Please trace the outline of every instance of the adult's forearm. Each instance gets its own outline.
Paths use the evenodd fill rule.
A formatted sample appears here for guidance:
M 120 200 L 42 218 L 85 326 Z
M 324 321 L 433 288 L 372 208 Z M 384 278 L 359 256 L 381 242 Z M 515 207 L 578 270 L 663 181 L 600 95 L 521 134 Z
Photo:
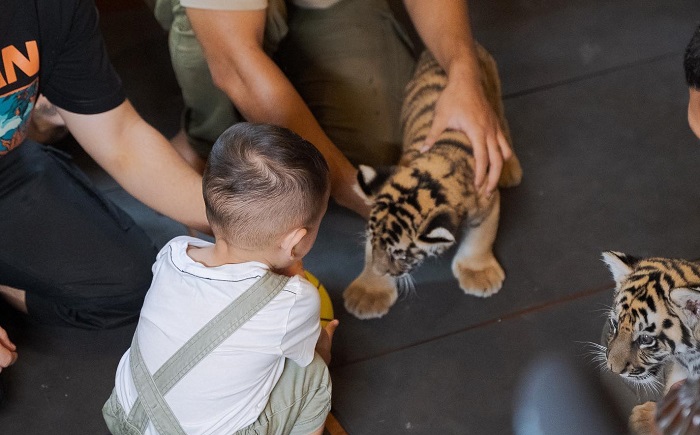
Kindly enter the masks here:
M 225 78 L 216 80 L 217 86 L 225 92 L 245 119 L 251 122 L 267 123 L 286 127 L 310 142 L 320 151 L 329 165 L 331 180 L 331 194 L 338 203 L 354 210 L 362 215 L 366 215 L 366 206 L 352 190 L 352 186 L 356 183 L 356 169 L 328 137 L 306 104 L 291 83 L 273 61 L 261 52 L 252 51 L 243 61 L 233 62 L 227 65 L 216 68 L 221 71 L 229 71 Z
M 226 94 L 246 120 L 252 122 L 269 123 L 289 128 L 315 145 L 324 156 L 330 166 L 333 186 L 341 185 L 346 177 L 355 175 L 354 168 L 327 136 L 295 88 L 275 63 L 263 50 L 263 38 L 266 15 L 264 10 L 256 11 L 225 11 L 188 8 L 187 15 L 198 40 L 202 46 L 214 84 Z
M 202 47 L 215 84 L 226 94 L 247 121 L 273 124 L 289 128 L 316 146 L 325 158 L 330 168 L 332 195 L 340 204 L 354 210 L 363 216 L 368 214 L 367 206 L 353 188 L 356 183 L 356 169 L 327 136 L 293 85 L 262 48 L 265 22 L 265 11 L 217 11 L 187 8 L 187 16 Z
M 229 72 L 235 67 L 236 74 L 230 74 L 227 80 L 217 81 L 218 85 L 228 96 L 245 119 L 251 122 L 268 123 L 287 127 L 315 145 L 324 156 L 330 167 L 333 186 L 343 183 L 344 178 L 355 176 L 355 170 L 353 166 L 328 137 L 299 94 L 275 63 L 261 52 L 250 54 L 246 61 L 229 66 Z
M 202 231 L 209 232 L 202 193 L 201 178 L 175 151 L 165 137 L 145 122 L 135 111 L 127 100 L 118 107 L 108 112 L 95 115 L 79 115 L 61 110 L 61 115 L 66 121 L 68 128 L 91 157 L 129 193 L 142 202 L 157 211 L 188 226 Z
M 450 74 L 465 74 L 477 76 L 479 69 L 468 13 L 468 6 L 466 0 L 439 0 L 435 2 L 428 2 L 424 0 L 403 0 L 406 8 L 423 42 L 443 68 Z
M 190 227 L 205 232 L 211 232 L 207 221 L 202 191 L 202 178 L 181 157 L 161 134 L 142 120 L 126 140 L 141 144 L 140 150 L 135 150 L 126 166 L 132 168 L 133 173 L 125 173 L 118 169 L 112 171 L 116 180 L 130 193 L 138 199 L 155 210 Z

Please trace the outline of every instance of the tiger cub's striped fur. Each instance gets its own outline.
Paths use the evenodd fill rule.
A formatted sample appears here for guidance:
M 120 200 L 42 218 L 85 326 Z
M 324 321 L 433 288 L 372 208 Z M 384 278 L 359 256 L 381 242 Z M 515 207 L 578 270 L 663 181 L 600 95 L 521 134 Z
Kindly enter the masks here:
M 602 255 L 613 274 L 616 284 L 614 304 L 610 312 L 606 352 L 607 367 L 627 380 L 637 383 L 652 383 L 659 380 L 663 366 L 669 363 L 677 363 L 691 376 L 700 378 L 700 329 L 699 325 L 700 307 L 700 265 L 684 260 L 660 258 L 637 259 L 618 252 L 607 252 Z
M 601 349 L 608 369 L 634 384 L 649 385 L 653 388 L 662 385 L 666 376 L 666 390 L 675 382 L 686 377 L 700 378 L 700 264 L 678 259 L 656 258 L 639 259 L 617 252 L 603 253 L 603 258 L 612 272 L 616 285 L 613 305 L 609 314 L 609 322 L 605 336 L 606 346 Z M 634 433 L 647 433 L 654 420 L 655 407 L 652 402 L 634 407 L 630 421 L 630 427 Z
M 413 77 L 407 86 L 402 112 L 404 153 L 398 166 L 378 171 L 361 165 L 359 181 L 372 206 L 365 249 L 365 267 L 362 273 L 344 292 L 345 307 L 358 318 L 375 318 L 386 314 L 397 298 L 396 279 L 407 275 L 427 257 L 440 254 L 462 238 L 452 264 L 453 273 L 466 293 L 486 297 L 500 290 L 505 274 L 491 251 L 498 225 L 499 196 L 497 191 L 489 199 L 476 194 L 474 184 L 474 160 L 472 147 L 464 133 L 457 131 L 444 131 L 429 152 L 423 153 L 419 151 L 431 126 L 436 102 L 447 83 L 447 76 L 427 50 L 420 58 Z M 494 60 L 483 48 L 478 47 L 484 90 L 500 120 L 504 132 L 508 132 L 500 96 L 500 84 Z M 499 186 L 518 185 L 522 174 L 518 160 L 514 155 L 504 166 Z

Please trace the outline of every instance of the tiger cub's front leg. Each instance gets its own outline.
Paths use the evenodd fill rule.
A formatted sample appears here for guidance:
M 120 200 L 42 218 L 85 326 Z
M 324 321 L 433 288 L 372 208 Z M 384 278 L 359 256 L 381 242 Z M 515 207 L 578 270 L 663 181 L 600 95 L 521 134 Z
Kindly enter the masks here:
M 458 249 L 453 259 L 452 266 L 453 273 L 459 282 L 460 287 L 465 293 L 481 297 L 488 297 L 499 291 L 505 278 L 505 273 L 493 254 L 492 248 L 497 232 L 499 213 L 499 201 L 498 192 L 494 192 L 491 207 L 488 213 L 478 225 L 469 224 Z
M 657 406 L 655 402 L 648 401 L 643 404 L 634 407 L 630 416 L 628 423 L 629 428 L 632 434 L 637 435 L 659 435 L 659 432 L 656 428 L 656 424 L 655 419 Z
M 390 308 L 396 301 L 398 294 L 395 279 L 388 274 L 379 274 L 373 266 L 373 259 L 371 241 L 369 237 L 366 242 L 365 253 L 365 265 L 362 272 L 348 287 L 343 293 L 344 303 L 347 310 L 352 314 L 361 319 L 379 318 L 386 314 Z

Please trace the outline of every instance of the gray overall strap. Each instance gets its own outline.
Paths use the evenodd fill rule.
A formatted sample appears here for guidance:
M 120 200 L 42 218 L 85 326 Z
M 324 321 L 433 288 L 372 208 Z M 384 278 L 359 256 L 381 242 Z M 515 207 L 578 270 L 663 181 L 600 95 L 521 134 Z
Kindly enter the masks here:
M 137 402 L 133 405 L 145 408 L 146 418 L 141 422 L 129 421 L 133 424 L 141 428 L 140 433 L 143 433 L 148 422 L 150 420 L 159 434 L 186 435 L 175 415 L 163 396 L 166 392 L 161 393 L 154 379 L 150 374 L 147 369 L 138 345 L 138 341 L 135 335 L 130 352 L 130 363 L 133 379 L 138 395 Z
M 130 354 L 132 375 L 138 392 L 138 397 L 131 410 L 127 419 L 130 423 L 144 432 L 150 420 L 160 434 L 185 434 L 163 396 L 191 369 L 278 294 L 290 278 L 268 272 L 212 319 L 160 367 L 152 377 L 147 370 L 138 346 L 137 332 L 134 336 Z

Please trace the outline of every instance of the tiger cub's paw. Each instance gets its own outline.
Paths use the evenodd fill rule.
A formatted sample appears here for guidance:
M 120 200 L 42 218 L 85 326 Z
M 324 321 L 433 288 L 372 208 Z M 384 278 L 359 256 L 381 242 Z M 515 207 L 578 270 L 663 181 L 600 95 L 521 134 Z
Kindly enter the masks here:
M 629 428 L 632 434 L 641 435 L 658 435 L 659 433 L 656 428 L 655 418 L 656 410 L 656 403 L 649 401 L 645 403 L 634 407 L 629 419 Z
M 395 303 L 398 295 L 397 288 L 393 278 L 387 275 L 386 277 L 376 278 L 367 281 L 361 276 L 354 280 L 343 293 L 344 303 L 346 310 L 360 319 L 366 319 L 379 318 L 388 313 L 389 308 Z
M 498 184 L 498 186 L 502 188 L 513 187 L 519 185 L 522 179 L 522 175 L 523 175 L 521 166 L 517 157 L 514 153 L 511 158 L 507 161 L 505 161 L 501 173 Z
M 467 294 L 482 297 L 488 297 L 498 292 L 501 288 L 506 275 L 495 257 L 491 257 L 486 261 L 475 261 L 472 259 L 463 259 L 453 264 L 453 274 L 457 279 L 462 290 Z

